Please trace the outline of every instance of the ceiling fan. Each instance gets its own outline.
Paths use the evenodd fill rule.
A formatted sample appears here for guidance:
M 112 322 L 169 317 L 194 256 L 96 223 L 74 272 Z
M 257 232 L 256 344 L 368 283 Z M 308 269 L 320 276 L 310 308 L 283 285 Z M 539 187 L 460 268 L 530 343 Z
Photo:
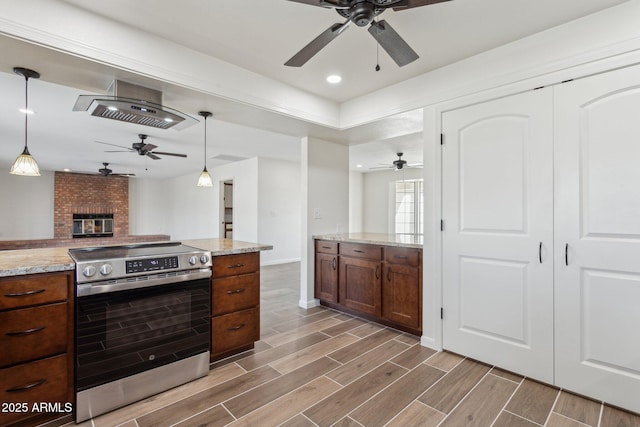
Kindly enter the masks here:
M 104 167 L 98 170 L 98 174 L 99 174 L 106 177 L 107 176 L 135 176 L 135 174 L 129 173 L 113 173 L 113 171 L 109 168 L 108 167 L 109 163 L 104 162 L 102 163 Z
M 124 150 L 110 150 L 104 152 L 125 152 L 125 150 L 133 152 L 136 152 L 140 155 L 149 157 L 155 160 L 162 159 L 158 155 L 172 156 L 177 157 L 181 157 L 186 158 L 187 154 L 171 153 L 167 152 L 151 151 L 158 147 L 155 145 L 146 143 L 145 141 L 149 135 L 141 134 L 137 134 L 141 141 L 132 144 L 132 148 L 104 142 L 96 141 L 94 142 L 98 143 L 118 147 L 126 149 Z
M 397 152 L 398 159 L 393 161 L 391 165 L 369 168 L 370 169 L 390 169 L 401 170 L 405 168 L 421 168 L 423 165 L 423 163 L 409 163 L 401 157 L 405 154 L 401 152 Z
M 369 25 L 368 31 L 396 63 L 401 67 L 418 59 L 418 55 L 385 20 L 375 21 L 376 17 L 389 8 L 398 11 L 444 2 L 449 0 L 288 0 L 295 2 L 316 6 L 335 9 L 337 13 L 347 19 L 344 23 L 336 23 L 313 40 L 287 61 L 285 65 L 295 67 L 301 67 L 330 42 L 339 36 L 352 22 L 361 27 Z

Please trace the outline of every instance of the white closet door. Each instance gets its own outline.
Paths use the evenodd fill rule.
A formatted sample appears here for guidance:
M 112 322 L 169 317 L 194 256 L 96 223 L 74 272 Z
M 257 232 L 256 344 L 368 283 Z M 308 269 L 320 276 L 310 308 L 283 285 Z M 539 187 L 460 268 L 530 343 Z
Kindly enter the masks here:
M 591 77 L 561 85 L 557 88 L 555 101 L 556 123 L 555 141 L 557 153 L 555 161 L 556 189 L 555 293 L 556 345 L 556 385 L 640 412 L 640 69 L 634 67 Z
M 553 382 L 553 166 L 552 89 L 541 89 L 444 113 L 442 118 L 445 143 L 443 147 L 443 217 L 445 221 L 443 236 L 443 344 L 446 349 L 547 382 Z

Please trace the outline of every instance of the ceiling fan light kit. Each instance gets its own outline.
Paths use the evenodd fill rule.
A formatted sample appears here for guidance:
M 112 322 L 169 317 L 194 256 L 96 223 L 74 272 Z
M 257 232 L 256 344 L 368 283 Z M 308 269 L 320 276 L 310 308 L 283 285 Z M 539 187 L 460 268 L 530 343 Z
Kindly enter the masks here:
M 341 34 L 352 22 L 361 27 L 369 25 L 368 32 L 375 38 L 378 45 L 382 47 L 396 63 L 400 68 L 420 58 L 417 54 L 391 26 L 386 20 L 376 21 L 377 16 L 389 8 L 397 11 L 444 2 L 452 0 L 288 0 L 295 2 L 326 8 L 333 8 L 339 14 L 347 20 L 343 23 L 336 23 L 322 33 L 303 48 L 284 64 L 287 66 L 300 67 Z M 376 71 L 380 70 L 378 64 Z
M 29 78 L 39 78 L 40 74 L 37 72 L 26 68 L 16 67 L 12 70 L 25 78 L 25 105 L 24 110 L 25 120 L 24 147 L 23 151 L 16 159 L 10 170 L 11 174 L 22 176 L 41 176 L 37 163 L 28 150 L 28 118 L 29 114 L 28 103 L 28 82 Z
M 207 148 L 207 118 L 212 116 L 212 113 L 205 111 L 200 111 L 198 114 L 204 118 L 204 166 L 203 170 L 200 174 L 198 179 L 197 186 L 202 187 L 213 187 L 212 179 L 207 169 L 206 162 L 207 156 L 206 152 Z

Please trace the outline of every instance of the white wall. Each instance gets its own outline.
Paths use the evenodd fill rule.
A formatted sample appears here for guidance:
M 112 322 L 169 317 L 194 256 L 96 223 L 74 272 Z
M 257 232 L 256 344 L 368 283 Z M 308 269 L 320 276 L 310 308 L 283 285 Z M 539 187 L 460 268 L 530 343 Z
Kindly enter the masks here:
M 290 162 L 260 158 L 258 164 L 258 238 L 259 242 L 273 245 L 274 249 L 270 251 L 264 251 L 261 255 L 261 263 L 268 264 L 300 261 L 301 200 L 300 193 L 300 163 Z
M 364 173 L 358 172 L 350 172 L 349 177 L 349 225 L 348 232 L 364 232 L 363 224 L 364 214 L 363 209 Z
M 220 225 L 221 221 L 219 197 L 221 183 L 226 180 L 233 180 L 233 238 L 237 240 L 274 245 L 274 250 L 261 252 L 261 264 L 275 264 L 300 260 L 300 167 L 298 163 L 255 158 L 242 161 L 208 168 L 213 180 L 213 187 L 196 187 L 199 172 L 165 180 L 130 179 L 130 234 L 167 234 L 174 240 L 181 240 L 220 237 Z
M 53 238 L 54 198 L 54 172 L 42 171 L 40 177 L 22 177 L 9 174 L 8 167 L 0 171 L 0 240 L 45 239 Z
M 423 178 L 423 170 L 417 168 L 398 171 L 393 170 L 365 173 L 363 181 L 363 209 L 366 214 L 363 220 L 363 230 L 367 232 L 378 233 L 392 233 L 393 229 L 391 226 L 394 209 L 393 190 L 390 189 L 390 184 L 398 180 L 407 179 L 418 179 Z
M 301 262 L 300 307 L 308 308 L 318 304 L 314 297 L 314 248 L 313 235 L 346 231 L 349 223 L 349 151 L 347 146 L 337 144 L 313 138 L 308 137 L 302 139 L 301 162 L 302 225 L 301 241 L 302 245 Z

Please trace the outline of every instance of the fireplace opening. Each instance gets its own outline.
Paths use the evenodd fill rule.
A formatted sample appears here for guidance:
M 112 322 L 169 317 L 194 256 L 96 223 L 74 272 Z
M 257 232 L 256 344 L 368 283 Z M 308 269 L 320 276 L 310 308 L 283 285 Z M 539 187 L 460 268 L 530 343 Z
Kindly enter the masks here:
M 113 237 L 113 214 L 108 214 L 73 214 L 73 238 L 98 237 Z

